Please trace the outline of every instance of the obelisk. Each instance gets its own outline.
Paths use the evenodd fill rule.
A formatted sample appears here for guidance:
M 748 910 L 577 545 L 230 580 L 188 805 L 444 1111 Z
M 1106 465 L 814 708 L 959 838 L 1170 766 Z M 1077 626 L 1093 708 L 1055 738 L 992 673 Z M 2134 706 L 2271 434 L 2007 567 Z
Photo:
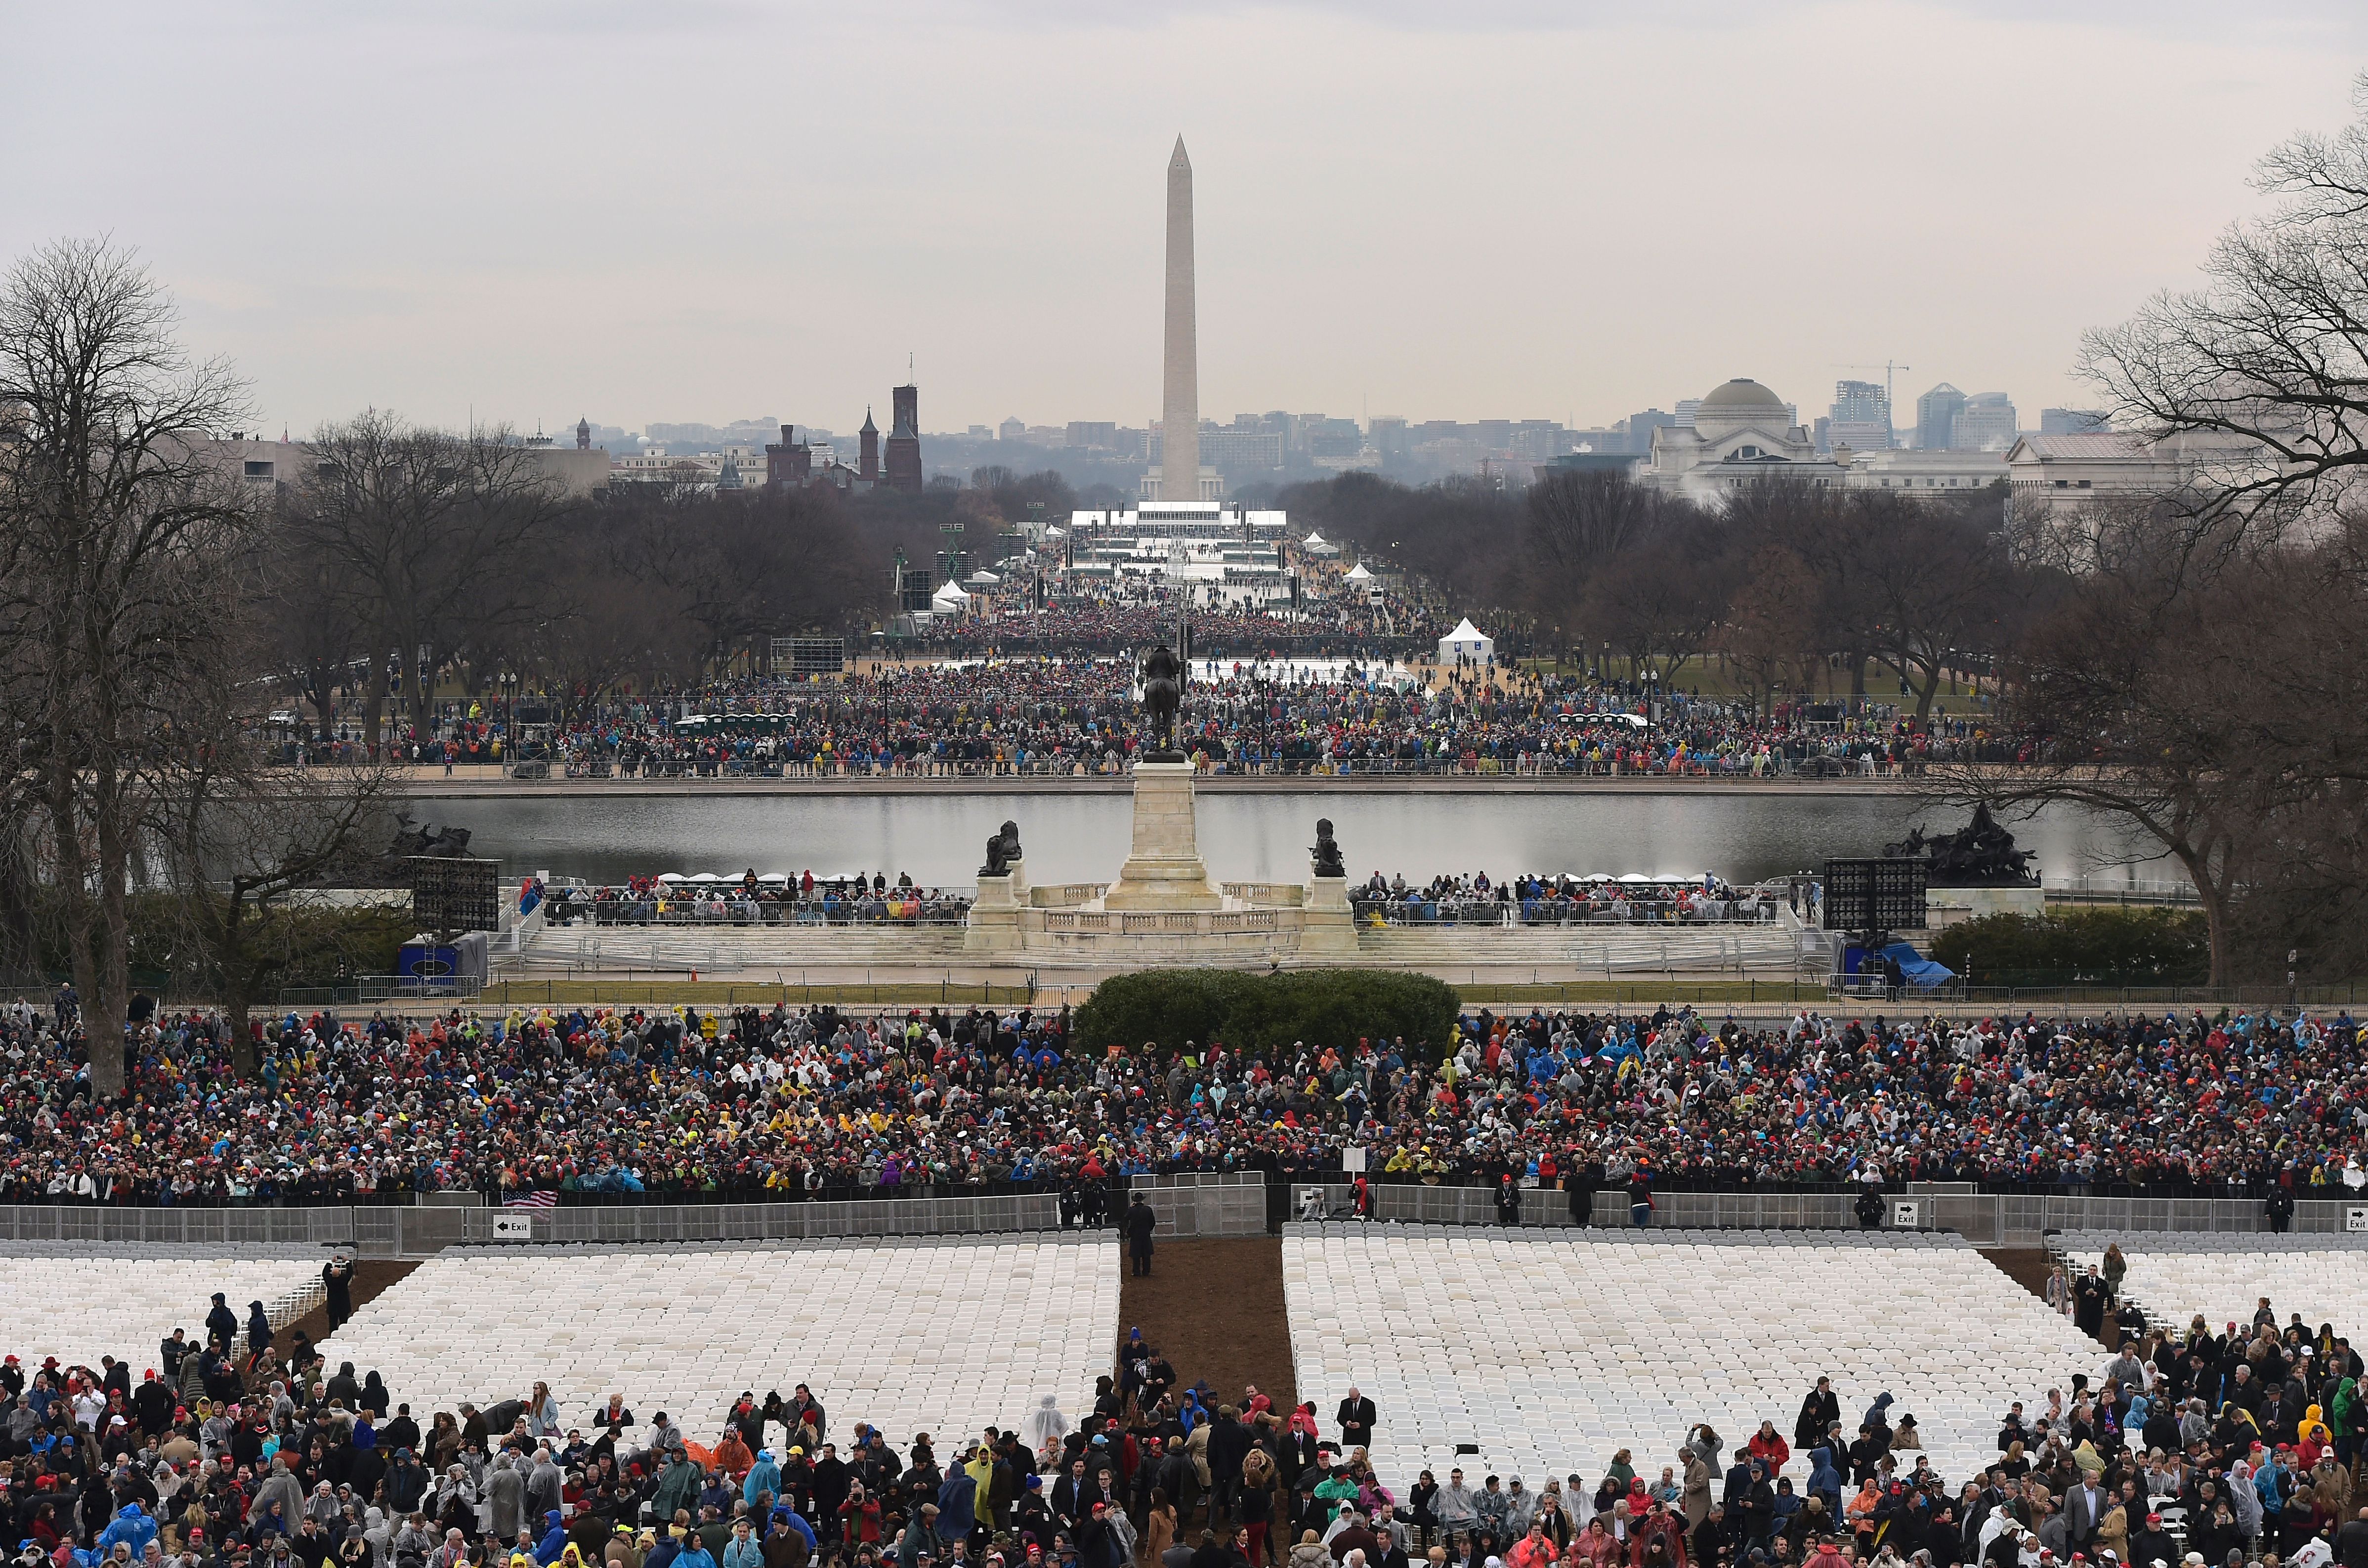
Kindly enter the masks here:
M 1160 499 L 1166 501 L 1199 501 L 1197 347 L 1191 167 L 1179 134 L 1167 171 L 1165 357 Z

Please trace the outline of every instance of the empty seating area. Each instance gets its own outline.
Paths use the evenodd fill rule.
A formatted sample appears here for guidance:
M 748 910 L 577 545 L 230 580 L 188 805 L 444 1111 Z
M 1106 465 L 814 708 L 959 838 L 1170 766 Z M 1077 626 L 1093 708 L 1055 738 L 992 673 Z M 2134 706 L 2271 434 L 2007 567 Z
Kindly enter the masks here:
M 1691 1424 L 1709 1421 L 1732 1452 L 1767 1418 L 1789 1442 L 1803 1398 L 1821 1374 L 1832 1378 L 1848 1433 L 1881 1392 L 1895 1395 L 1890 1415 L 1914 1415 L 1933 1465 L 1953 1479 L 1995 1458 L 1998 1420 L 2010 1403 L 2102 1369 L 2103 1351 L 1956 1236 L 1911 1233 L 1500 1231 L 1425 1225 L 1289 1225 L 1282 1259 L 1297 1386 L 1326 1423 L 1352 1381 L 1380 1410 L 1373 1460 L 1393 1483 L 1461 1465 L 1475 1490 L 1483 1474 L 1520 1475 L 1533 1492 L 1545 1477 L 1581 1473 L 1592 1486 L 1620 1448 L 1648 1480 L 1671 1462 Z M 1800 1483 L 1809 1467 L 1803 1455 L 1783 1470 Z
M 1087 1242 L 1007 1235 L 882 1243 L 854 1241 L 699 1249 L 611 1247 L 463 1248 L 443 1252 L 366 1306 L 322 1347 L 329 1361 L 380 1370 L 395 1397 L 421 1413 L 527 1398 L 536 1379 L 549 1382 L 568 1424 L 584 1424 L 609 1392 L 622 1393 L 643 1427 L 662 1409 L 695 1441 L 713 1443 L 727 1408 L 741 1391 L 789 1392 L 803 1381 L 829 1413 L 836 1441 L 855 1419 L 873 1422 L 902 1445 L 916 1431 L 973 1437 L 984 1425 L 1010 1426 L 1049 1392 L 1074 1413 L 1109 1363 L 1119 1314 L 1120 1252 L 1104 1235 Z
M 2360 1346 L 2368 1328 L 2368 1236 L 2327 1233 L 2310 1234 L 2064 1232 L 2057 1239 L 2068 1264 L 2078 1273 L 2101 1261 L 2107 1244 L 2118 1242 L 2128 1266 L 2123 1291 L 2146 1310 L 2150 1319 L 2182 1327 L 2200 1312 L 2217 1333 L 2231 1320 L 2249 1328 L 2260 1297 L 2269 1297 L 2281 1327 L 2297 1312 L 2314 1331 L 2323 1321 Z
M 0 1301 L 10 1326 L 7 1349 L 33 1367 L 52 1355 L 63 1365 L 99 1367 L 102 1355 L 130 1361 L 134 1376 L 156 1361 L 158 1346 L 176 1327 L 186 1328 L 192 1344 L 203 1344 L 211 1294 L 222 1292 L 244 1326 L 250 1301 L 261 1300 L 275 1324 L 296 1315 L 293 1300 L 309 1290 L 317 1296 L 324 1254 L 320 1249 L 186 1248 L 152 1244 L 120 1249 L 98 1244 L 13 1244 L 0 1261 Z

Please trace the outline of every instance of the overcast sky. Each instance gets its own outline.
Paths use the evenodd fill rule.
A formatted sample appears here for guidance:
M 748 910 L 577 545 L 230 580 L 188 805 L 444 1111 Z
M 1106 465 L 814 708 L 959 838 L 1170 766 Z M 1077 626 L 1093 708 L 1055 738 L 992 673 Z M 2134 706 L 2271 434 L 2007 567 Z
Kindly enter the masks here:
M 1900 360 L 1900 423 L 1932 382 L 2010 393 L 2032 426 L 2040 406 L 2090 401 L 2068 372 L 2080 330 L 2120 318 L 2153 290 L 2190 284 L 2214 233 L 2254 207 L 2249 165 L 2283 135 L 2348 119 L 2350 78 L 2368 62 L 2368 6 L 2356 0 L 1945 0 L 1787 5 L 1694 0 L 1220 5 L 1129 0 L 844 6 L 592 0 L 322 6 L 0 0 L 0 256 L 59 236 L 107 233 L 142 252 L 177 295 L 193 345 L 235 359 L 272 434 L 379 404 L 435 423 L 620 424 L 768 416 L 849 431 L 916 363 L 924 428 L 1157 416 L 1164 167 L 1179 131 L 1197 168 L 1201 409 L 1607 421 L 1750 375 L 1816 415 L 1847 361 Z

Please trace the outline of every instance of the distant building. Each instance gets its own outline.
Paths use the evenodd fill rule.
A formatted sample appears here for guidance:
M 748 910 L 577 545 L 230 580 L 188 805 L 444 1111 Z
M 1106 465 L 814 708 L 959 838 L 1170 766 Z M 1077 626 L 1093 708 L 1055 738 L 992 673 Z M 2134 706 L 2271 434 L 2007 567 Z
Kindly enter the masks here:
M 885 446 L 883 478 L 887 487 L 906 494 L 920 494 L 925 483 L 917 423 L 917 386 L 910 383 L 892 389 L 893 424 Z
M 1559 473 L 1610 472 L 1630 475 L 1637 471 L 1640 461 L 1637 457 L 1623 450 L 1579 450 L 1560 455 L 1536 469 L 1539 476 Z
M 1011 416 L 1001 422 L 996 430 L 997 438 L 1007 442 L 1019 443 L 1025 439 L 1027 429 L 1026 424 L 1016 416 Z
M 1645 455 L 1651 450 L 1654 431 L 1658 428 L 1677 426 L 1679 421 L 1675 415 L 1653 407 L 1629 415 L 1622 425 L 1627 439 L 1627 450 L 1634 455 Z
M 1846 489 L 1900 489 L 1920 499 L 1942 499 L 1976 491 L 2009 477 L 2003 452 L 1942 449 L 1934 450 L 1894 449 L 1848 455 L 1843 482 Z
M 1950 448 L 1957 450 L 2003 453 L 2013 445 L 2019 434 L 2016 409 L 2005 392 L 1985 392 L 1968 396 L 1954 418 Z
M 868 406 L 866 418 L 859 432 L 859 457 L 858 478 L 869 484 L 876 484 L 880 478 L 879 433 L 871 410 Z
M 1846 380 L 1838 381 L 1824 438 L 1818 444 L 1827 450 L 1845 447 L 1857 451 L 1884 449 L 1895 446 L 1889 392 L 1884 385 L 1861 381 Z
M 1691 424 L 1656 429 L 1648 459 L 1636 470 L 1639 481 L 1712 506 L 1722 506 L 1739 488 L 1767 478 L 1785 477 L 1817 485 L 1839 484 L 1845 471 L 1839 462 L 1819 456 L 1808 430 L 1793 423 L 1786 403 L 1755 380 L 1738 379 L 1725 383 L 1702 399 L 1679 403 L 1680 417 L 1691 415 Z
M 2104 410 L 2046 408 L 2042 410 L 2039 435 L 2058 436 L 2105 432 L 2111 429 L 2110 417 Z
M 1702 400 L 1679 400 L 1675 406 L 1674 425 L 1678 427 L 1690 429 L 1694 427 L 1697 413 Z
M 222 439 L 207 439 L 198 444 L 198 453 L 222 471 L 262 491 L 303 482 L 318 472 L 319 462 L 308 443 L 283 439 L 274 441 L 239 432 Z M 606 449 L 581 445 L 566 449 L 548 442 L 538 446 L 529 441 L 519 448 L 535 468 L 553 481 L 562 493 L 574 498 L 609 487 L 612 460 Z
M 814 476 L 814 452 L 810 442 L 796 441 L 794 425 L 780 426 L 780 442 L 765 446 L 767 482 L 768 487 L 803 487 Z
M 2257 445 L 2225 437 L 2189 433 L 2157 440 L 2131 433 L 2094 431 L 2062 435 L 2021 436 L 2006 457 L 2014 513 L 2032 518 L 2094 500 L 2137 499 L 2172 494 L 2197 483 L 2209 486 L 2249 478 L 2262 472 L 2265 462 Z
M 1117 445 L 1117 426 L 1115 421 L 1069 421 L 1065 433 L 1065 444 L 1069 449 L 1115 449 Z
M 1199 452 L 1204 465 L 1224 473 L 1272 471 L 1283 467 L 1283 437 L 1279 433 L 1218 427 L 1204 425 L 1200 437 Z
M 1956 417 L 1965 405 L 1964 394 L 1949 383 L 1941 382 L 1918 399 L 1918 449 L 1930 450 L 1947 449 L 1954 444 L 1954 425 Z

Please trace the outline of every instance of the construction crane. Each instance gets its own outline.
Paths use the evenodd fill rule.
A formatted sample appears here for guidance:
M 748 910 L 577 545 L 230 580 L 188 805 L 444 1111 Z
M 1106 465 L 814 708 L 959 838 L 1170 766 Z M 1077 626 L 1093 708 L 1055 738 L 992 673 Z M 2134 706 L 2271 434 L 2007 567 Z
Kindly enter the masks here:
M 1887 360 L 1880 364 L 1853 364 L 1835 362 L 1831 368 L 1860 369 L 1883 369 L 1885 372 L 1886 407 L 1896 409 L 1896 400 L 1893 384 L 1895 372 L 1912 369 L 1912 366 Z

